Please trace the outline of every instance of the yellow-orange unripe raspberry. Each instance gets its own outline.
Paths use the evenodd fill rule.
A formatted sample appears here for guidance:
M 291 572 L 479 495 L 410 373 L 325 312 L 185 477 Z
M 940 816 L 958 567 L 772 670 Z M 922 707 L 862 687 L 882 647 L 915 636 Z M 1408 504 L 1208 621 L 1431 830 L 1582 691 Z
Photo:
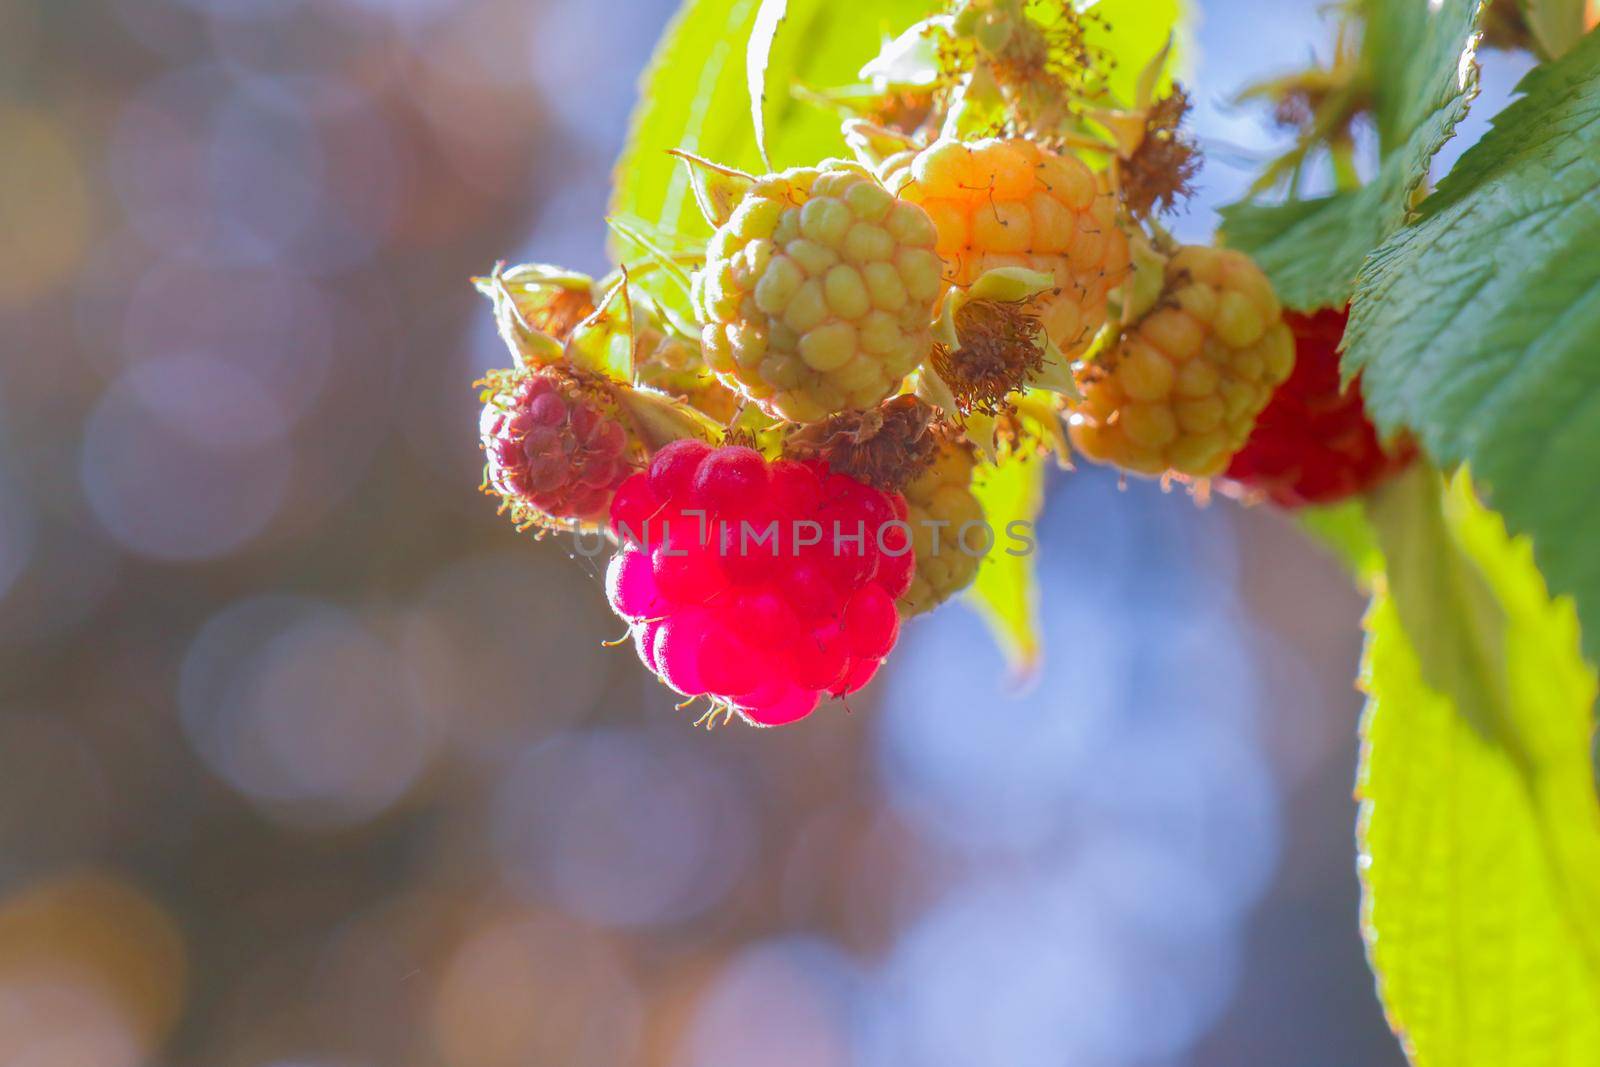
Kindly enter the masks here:
M 894 392 L 932 350 L 931 322 L 942 285 L 933 224 L 923 209 L 894 197 L 864 167 L 832 160 L 817 167 L 793 169 L 758 179 L 709 242 L 706 264 L 694 277 L 694 298 L 702 318 L 704 355 L 712 371 L 772 414 L 806 424 L 838 412 L 869 409 Z
M 1149 477 L 1171 472 L 1201 479 L 1220 474 L 1248 438 L 1258 415 L 1293 369 L 1295 349 L 1291 332 L 1282 320 L 1280 304 L 1267 278 L 1248 257 L 1237 251 L 1187 245 L 1167 263 L 1162 301 L 1096 361 L 1079 366 L 1077 376 L 1084 399 L 1074 407 L 1069 426 L 1072 444 L 1088 458 Z
M 1022 267 L 1054 275 L 1058 289 L 1037 302 L 1037 311 L 1051 339 L 1069 356 L 1082 350 L 1105 321 L 1108 294 L 1125 279 L 1130 260 L 1128 240 L 1117 224 L 1116 202 L 1104 179 L 1075 157 L 1057 154 L 1027 139 L 1011 138 L 970 142 L 942 139 L 922 151 L 892 157 L 884 166 L 886 186 L 902 198 L 922 206 L 934 220 L 947 283 L 959 286 L 969 285 L 988 269 Z
M 915 566 L 912 584 L 896 603 L 902 615 L 909 618 L 933 609 L 971 584 L 986 551 L 992 546 L 982 506 L 971 490 L 975 463 L 971 451 L 963 445 L 951 443 L 942 447 L 935 461 L 904 489 L 914 550 Z

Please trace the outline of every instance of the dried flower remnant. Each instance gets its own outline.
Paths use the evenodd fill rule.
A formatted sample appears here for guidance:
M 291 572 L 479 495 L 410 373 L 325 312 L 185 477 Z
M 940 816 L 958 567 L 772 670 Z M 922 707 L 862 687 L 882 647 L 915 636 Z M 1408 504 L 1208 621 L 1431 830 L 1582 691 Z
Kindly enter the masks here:
M 1169 211 L 1194 194 L 1192 183 L 1202 165 L 1198 147 L 1181 126 L 1192 105 L 1183 87 L 1175 87 L 1171 93 L 1157 101 L 1146 111 L 1144 132 L 1138 146 L 1129 157 L 1118 161 L 1120 194 L 1131 214 L 1141 218 Z
M 1007 397 L 1043 369 L 1043 326 L 1030 301 L 1006 301 L 979 299 L 966 302 L 954 315 L 959 346 L 936 345 L 930 364 L 950 388 L 961 414 L 981 413 L 995 416 L 1005 407 Z
M 901 395 L 870 411 L 842 413 L 795 432 L 785 444 L 785 453 L 795 459 L 823 458 L 833 471 L 883 489 L 900 490 L 932 464 L 941 444 L 935 409 L 914 395 Z

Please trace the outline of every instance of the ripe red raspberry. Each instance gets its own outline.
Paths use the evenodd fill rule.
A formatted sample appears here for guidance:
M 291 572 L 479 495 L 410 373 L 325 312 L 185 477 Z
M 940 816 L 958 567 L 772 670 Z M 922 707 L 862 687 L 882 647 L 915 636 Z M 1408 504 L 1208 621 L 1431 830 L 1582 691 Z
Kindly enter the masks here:
M 1225 473 L 1241 496 L 1262 494 L 1284 508 L 1333 503 L 1364 492 L 1406 467 L 1416 455 L 1415 445 L 1407 438 L 1386 449 L 1365 412 L 1358 379 L 1347 389 L 1341 387 L 1338 349 L 1348 320 L 1348 309 L 1324 309 L 1313 314 L 1287 313 L 1284 317 L 1294 336 L 1297 357 L 1291 377 L 1273 393 L 1245 447 L 1233 460 Z
M 704 695 L 758 725 L 773 726 L 809 716 L 824 695 L 845 696 L 865 686 L 897 640 L 899 623 L 895 602 L 911 582 L 913 558 L 902 526 L 907 511 L 903 498 L 830 471 L 821 461 L 766 460 L 752 449 L 687 441 L 671 443 L 657 454 L 648 469 L 622 483 L 611 506 L 611 526 L 624 546 L 608 565 L 607 592 L 613 611 L 629 622 L 640 659 L 669 686 L 688 696 Z
M 481 445 L 487 457 L 486 491 L 500 496 L 518 522 L 536 523 L 543 519 L 594 521 L 605 519 L 613 492 L 633 470 L 638 450 L 604 393 L 552 368 L 528 373 L 505 372 L 490 377 L 480 420 Z

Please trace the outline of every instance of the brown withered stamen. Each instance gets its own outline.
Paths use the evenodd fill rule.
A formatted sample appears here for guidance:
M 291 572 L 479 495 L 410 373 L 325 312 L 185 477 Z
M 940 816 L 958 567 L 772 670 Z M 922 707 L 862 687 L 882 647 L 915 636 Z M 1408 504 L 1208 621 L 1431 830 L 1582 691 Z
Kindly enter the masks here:
M 1032 300 L 1010 301 L 979 299 L 969 301 L 954 314 L 958 348 L 936 345 L 931 358 L 932 366 L 952 391 L 961 415 L 977 412 L 994 415 L 1004 408 L 1006 395 L 1020 388 L 1043 367 L 1042 322 L 1032 311 Z
M 831 470 L 885 489 L 898 491 L 934 462 L 939 445 L 934 409 L 915 395 L 903 395 L 892 398 L 873 410 L 835 414 L 822 422 L 797 430 L 785 444 L 785 455 L 795 459 L 823 458 Z
M 1181 200 L 1193 195 L 1192 181 L 1199 171 L 1201 163 L 1199 149 L 1180 126 L 1192 103 L 1182 86 L 1175 86 L 1172 93 L 1153 104 L 1147 115 L 1145 136 L 1131 158 L 1121 161 L 1121 188 L 1124 201 L 1133 215 L 1146 217 L 1156 210 L 1169 211 Z
M 721 445 L 726 446 L 735 446 L 759 450 L 759 442 L 755 433 L 747 428 L 729 427 L 724 430 Z

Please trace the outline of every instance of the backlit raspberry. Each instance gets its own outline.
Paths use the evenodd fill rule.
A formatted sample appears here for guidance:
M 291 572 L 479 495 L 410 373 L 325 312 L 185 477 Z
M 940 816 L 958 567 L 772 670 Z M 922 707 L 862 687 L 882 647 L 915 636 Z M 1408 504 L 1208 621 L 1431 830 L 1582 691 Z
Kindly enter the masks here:
M 1083 399 L 1074 407 L 1069 429 L 1074 446 L 1089 459 L 1149 477 L 1169 472 L 1199 478 L 1218 476 L 1249 436 L 1257 417 L 1277 387 L 1288 378 L 1294 364 L 1294 344 L 1269 281 L 1248 257 L 1236 251 L 1190 246 L 1180 249 L 1165 266 L 1165 288 L 1161 301 L 1110 349 L 1076 371 Z
M 1248 442 L 1228 466 L 1227 477 L 1243 495 L 1261 494 L 1285 508 L 1333 503 L 1364 492 L 1406 467 L 1416 455 L 1415 446 L 1407 438 L 1386 449 L 1365 412 L 1358 379 L 1344 389 L 1340 379 L 1339 350 L 1349 311 L 1327 309 L 1311 314 L 1288 313 L 1284 318 L 1295 338 L 1296 362 L 1291 376 L 1276 392 L 1259 418 Z
M 605 518 L 614 491 L 632 471 L 637 449 L 605 395 L 552 368 L 530 373 L 492 376 L 480 420 L 481 446 L 487 458 L 487 491 L 500 496 L 515 518 L 530 521 L 545 519 L 591 521 Z
M 912 580 L 912 558 L 904 532 L 893 524 L 906 514 L 903 498 L 829 471 L 821 461 L 768 461 L 749 448 L 678 441 L 659 451 L 648 469 L 624 481 L 613 501 L 610 525 L 624 545 L 608 566 L 607 591 L 612 610 L 629 622 L 641 661 L 668 685 L 687 696 L 705 696 L 759 725 L 777 725 L 804 718 L 827 696 L 845 696 L 865 686 L 897 640 L 899 619 L 893 604 Z
M 741 391 L 771 413 L 801 424 L 843 411 L 868 409 L 890 395 L 931 350 L 931 320 L 941 284 L 932 223 L 922 209 L 891 196 L 875 178 L 856 164 L 835 161 L 767 176 L 757 180 L 709 243 L 706 264 L 694 277 L 694 296 L 704 324 L 702 337 L 706 362 L 729 386 Z
M 922 206 L 934 221 L 946 282 L 968 286 L 989 269 L 1022 267 L 1054 275 L 1059 291 L 1038 301 L 1036 310 L 1050 338 L 1070 356 L 1083 348 L 1105 320 L 1108 293 L 1123 281 L 1129 267 L 1129 244 L 1116 222 L 1116 203 L 1104 181 L 1076 158 L 1055 153 L 1028 139 L 988 139 L 968 143 L 945 138 L 917 153 L 892 157 L 884 166 L 886 186 L 903 199 Z

